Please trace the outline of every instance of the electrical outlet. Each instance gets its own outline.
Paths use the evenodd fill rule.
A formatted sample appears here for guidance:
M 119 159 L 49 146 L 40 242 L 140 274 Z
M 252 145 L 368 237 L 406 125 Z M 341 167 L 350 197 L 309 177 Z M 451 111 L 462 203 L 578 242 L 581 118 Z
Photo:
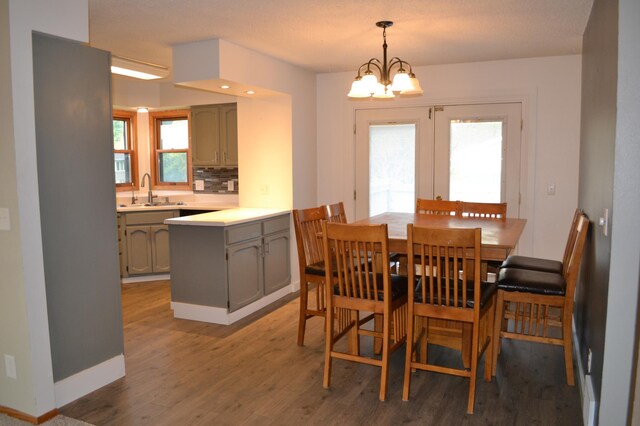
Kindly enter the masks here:
M 233 180 L 229 180 L 228 182 L 227 180 L 227 190 L 230 191 L 234 191 L 234 182 Z
M 548 183 L 547 188 L 547 195 L 555 195 L 556 191 L 556 187 L 555 183 Z
M 195 190 L 200 191 L 204 190 L 204 180 L 195 180 Z
M 4 353 L 5 364 L 5 368 L 6 376 L 10 378 L 17 379 L 17 374 L 15 361 L 15 357 L 11 355 L 5 354 Z

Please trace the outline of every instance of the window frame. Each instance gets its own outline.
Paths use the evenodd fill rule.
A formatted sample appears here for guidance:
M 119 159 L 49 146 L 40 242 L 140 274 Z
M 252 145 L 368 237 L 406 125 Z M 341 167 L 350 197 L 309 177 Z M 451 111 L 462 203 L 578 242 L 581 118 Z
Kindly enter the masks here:
M 137 126 L 137 115 L 135 111 L 121 110 L 112 110 L 112 121 L 119 120 L 124 121 L 127 129 L 128 139 L 127 141 L 129 149 L 121 150 L 113 148 L 114 158 L 114 174 L 115 172 L 115 154 L 129 154 L 131 165 L 131 183 L 115 183 L 115 175 L 114 178 L 114 183 L 116 188 L 116 192 L 135 190 L 139 190 L 138 173 L 138 163 L 137 140 L 136 134 Z
M 150 167 L 154 188 L 169 190 L 192 190 L 192 184 L 193 180 L 192 176 L 191 141 L 191 111 L 186 109 L 181 110 L 155 111 L 149 113 L 149 121 L 150 125 L 149 134 L 151 157 L 151 163 Z M 170 119 L 186 119 L 188 124 L 188 145 L 187 149 L 176 149 L 164 150 L 159 147 L 160 140 L 159 135 L 161 121 Z M 187 161 L 187 182 L 183 183 L 177 182 L 161 182 L 158 170 L 158 163 L 160 154 L 165 153 L 173 153 L 185 152 Z

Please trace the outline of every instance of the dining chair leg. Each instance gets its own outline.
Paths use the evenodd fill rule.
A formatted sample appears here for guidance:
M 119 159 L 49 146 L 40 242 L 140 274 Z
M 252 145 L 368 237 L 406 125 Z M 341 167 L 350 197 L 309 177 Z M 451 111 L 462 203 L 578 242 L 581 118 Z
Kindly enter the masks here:
M 327 390 L 330 386 L 330 382 L 332 367 L 332 358 L 331 354 L 333 350 L 333 346 L 334 314 L 334 308 L 327 305 L 326 316 L 325 350 L 325 361 L 323 383 L 323 387 Z
M 574 386 L 575 384 L 573 362 L 572 332 L 571 323 L 571 316 L 567 315 L 563 312 L 564 317 L 563 320 L 563 341 L 565 367 L 566 371 L 567 384 L 570 386 Z
M 498 290 L 497 295 L 495 307 L 494 326 L 493 330 L 492 347 L 492 363 L 491 372 L 492 376 L 496 376 L 497 368 L 497 360 L 500 348 L 501 334 L 503 322 L 504 310 L 504 295 L 503 290 Z
M 468 401 L 467 414 L 473 414 L 474 405 L 475 401 L 475 392 L 477 371 L 478 355 L 478 330 L 474 330 L 472 340 L 472 344 L 471 353 L 472 357 L 470 361 L 471 368 L 470 369 L 470 379 Z
M 416 359 L 415 352 L 416 342 L 414 342 L 414 336 L 417 332 L 416 327 L 418 326 L 417 323 L 422 321 L 416 321 L 413 314 L 413 308 L 411 302 L 409 302 L 407 317 L 407 331 L 406 342 L 405 365 L 402 401 L 409 401 L 410 385 L 412 369 L 411 365 L 412 361 Z
M 491 302 L 491 306 L 489 307 L 489 311 L 486 317 L 486 322 L 484 325 L 489 341 L 484 353 L 485 361 L 485 368 L 484 375 L 485 381 L 490 382 L 492 378 L 493 370 L 493 364 L 494 356 L 493 358 L 494 342 L 494 324 L 495 318 L 496 298 L 494 294 Z
M 298 346 L 303 346 L 305 333 L 307 315 L 308 299 L 308 282 L 301 282 L 300 291 L 300 307 L 299 318 L 298 335 L 297 342 Z
M 386 315 L 383 324 L 382 353 L 381 379 L 380 383 L 379 400 L 385 402 L 388 383 L 389 371 L 389 358 L 391 323 L 391 319 L 392 315 Z

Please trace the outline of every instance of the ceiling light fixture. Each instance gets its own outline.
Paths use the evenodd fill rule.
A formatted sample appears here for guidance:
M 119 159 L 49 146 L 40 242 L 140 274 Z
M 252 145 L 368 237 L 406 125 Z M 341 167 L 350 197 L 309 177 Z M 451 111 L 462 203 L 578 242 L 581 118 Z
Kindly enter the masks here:
M 229 89 L 230 87 L 231 86 L 224 84 L 226 85 L 221 85 L 220 88 L 225 89 Z
M 145 80 L 159 79 L 168 76 L 169 72 L 168 68 L 163 66 L 139 60 L 112 55 L 111 68 L 112 73 Z
M 387 52 L 386 29 L 394 24 L 392 21 L 379 21 L 375 25 L 383 29 L 383 61 L 373 58 L 359 67 L 358 74 L 352 84 L 351 89 L 347 96 L 350 98 L 367 98 L 372 97 L 378 99 L 387 99 L 395 97 L 394 91 L 400 95 L 422 95 L 423 91 L 418 80 L 413 72 L 410 64 L 395 56 L 387 63 Z M 391 78 L 391 72 L 394 67 L 398 67 L 392 80 Z M 379 74 L 379 78 L 374 72 L 376 69 Z
M 252 90 L 249 90 L 245 92 L 246 94 L 251 95 L 255 94 L 256 92 Z

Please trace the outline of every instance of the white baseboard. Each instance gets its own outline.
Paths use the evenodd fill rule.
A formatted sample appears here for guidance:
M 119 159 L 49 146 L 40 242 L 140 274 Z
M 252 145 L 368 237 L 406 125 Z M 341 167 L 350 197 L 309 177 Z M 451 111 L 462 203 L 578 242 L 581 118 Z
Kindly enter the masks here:
M 124 376 L 125 374 L 125 362 L 124 355 L 122 354 L 117 356 L 55 383 L 54 388 L 56 408 L 59 408 L 108 384 Z
M 583 418 L 583 422 L 584 426 L 596 426 L 596 403 L 591 374 L 584 374 L 585 370 L 582 361 L 579 340 L 578 342 L 575 326 L 575 322 L 572 321 L 572 328 L 574 355 L 575 362 L 577 369 L 577 375 L 579 391 L 582 404 Z
M 214 307 L 178 302 L 171 302 L 171 309 L 173 309 L 175 318 L 186 319 L 225 325 L 231 324 L 263 308 L 289 294 L 295 291 L 292 285 L 288 285 L 234 312 L 230 312 L 225 308 Z
M 121 278 L 121 282 L 122 284 L 142 282 L 156 281 L 165 280 L 170 280 L 170 274 L 161 274 L 159 275 L 148 275 L 136 276 L 132 276 L 125 278 Z

